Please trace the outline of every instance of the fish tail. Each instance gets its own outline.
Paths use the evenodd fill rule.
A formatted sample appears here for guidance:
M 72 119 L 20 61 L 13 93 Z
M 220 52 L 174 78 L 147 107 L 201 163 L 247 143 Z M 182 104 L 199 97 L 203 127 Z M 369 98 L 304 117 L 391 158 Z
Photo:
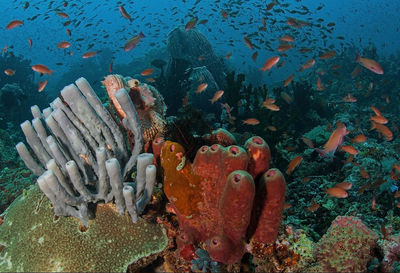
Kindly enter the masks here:
M 52 76 L 52 73 L 56 71 L 53 70 L 50 70 L 49 73 L 50 76 Z
M 147 37 L 143 34 L 142 30 L 139 35 L 141 38 Z
M 376 125 L 376 123 L 372 121 L 371 122 L 371 127 L 369 131 L 373 130 L 377 128 Z

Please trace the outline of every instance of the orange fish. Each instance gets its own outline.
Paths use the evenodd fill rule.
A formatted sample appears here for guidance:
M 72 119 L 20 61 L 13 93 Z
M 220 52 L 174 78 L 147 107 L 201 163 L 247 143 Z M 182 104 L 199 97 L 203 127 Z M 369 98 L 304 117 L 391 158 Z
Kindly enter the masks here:
M 66 49 L 70 47 L 70 43 L 66 41 L 63 41 L 57 44 L 57 48 L 59 48 Z
M 23 25 L 23 21 L 19 20 L 15 20 L 11 21 L 6 27 L 6 30 L 10 30 L 21 25 Z
M 221 98 L 224 93 L 224 91 L 222 90 L 218 90 L 220 91 L 216 91 L 212 99 L 210 99 L 211 103 L 213 104 L 218 100 Z
M 225 57 L 227 59 L 229 59 L 231 57 L 232 53 L 232 51 L 231 51 L 227 53 Z
M 370 178 L 370 176 L 366 170 L 365 171 L 364 167 L 361 167 L 360 169 L 360 173 L 363 178 L 366 179 Z
M 5 45 L 3 49 L 2 50 L 3 53 L 7 51 L 8 49 L 8 45 Z
M 228 13 L 224 10 L 223 9 L 220 13 L 223 18 L 223 19 L 227 19 L 228 15 Z
M 114 59 L 112 59 L 109 65 L 109 73 L 112 73 L 113 69 L 113 63 Z
M 287 51 L 293 47 L 291 44 L 282 44 L 278 46 L 277 51 L 279 52 L 283 52 Z
M 124 46 L 124 51 L 127 52 L 133 49 L 137 46 L 141 39 L 145 37 L 145 35 L 141 32 L 140 31 L 139 35 L 134 36 L 127 41 Z
M 287 103 L 290 104 L 293 102 L 293 99 L 289 94 L 285 92 L 281 92 L 281 94 L 280 94 L 282 99 Z
M 267 11 L 271 10 L 274 6 L 276 3 L 277 2 L 272 1 L 274 2 L 269 3 L 266 8 Z
M 47 78 L 46 80 L 45 80 L 42 82 L 39 81 L 38 84 L 38 92 L 39 92 L 43 91 L 46 86 L 48 82 Z
M 153 78 L 151 77 L 150 77 L 145 79 L 147 82 L 153 83 L 157 81 Z
M 197 90 L 196 89 L 195 93 L 201 93 L 205 91 L 208 86 L 208 84 L 206 83 L 200 83 L 202 84 L 198 85 Z
M 294 42 L 294 38 L 292 36 L 288 35 L 285 35 L 279 38 L 280 41 L 289 42 Z
M 9 68 L 5 70 L 4 69 L 4 73 L 9 76 L 14 76 L 16 71 L 12 69 Z
M 279 106 L 278 106 L 274 104 L 267 104 L 263 103 L 263 106 L 268 109 L 272 111 L 278 111 L 280 110 Z
M 317 149 L 317 150 L 321 155 L 323 157 L 329 154 L 329 155 L 333 155 L 337 149 L 343 142 L 344 138 L 349 132 L 346 127 L 343 123 L 337 123 L 337 128 L 333 131 L 328 140 L 324 145 L 324 149 L 322 150 Z
M 371 115 L 370 120 L 380 124 L 387 124 L 388 122 L 388 121 L 385 117 L 381 116 L 372 116 Z
M 67 13 L 63 12 L 57 12 L 57 15 L 63 18 L 69 18 L 69 15 Z
M 342 182 L 341 182 L 335 185 L 334 187 L 338 187 L 344 189 L 342 190 L 346 190 L 346 191 L 351 189 L 352 187 L 352 183 L 344 181 Z
M 196 17 L 192 17 L 194 18 L 191 18 L 185 26 L 185 30 L 188 31 L 194 28 L 196 24 L 198 19 Z
M 371 110 L 375 113 L 376 116 L 382 116 L 382 114 L 379 109 L 373 106 L 370 106 Z
M 317 90 L 321 91 L 325 90 L 326 87 L 322 85 L 321 80 L 321 79 L 322 78 L 318 77 L 316 85 L 317 86 Z
M 391 141 L 393 138 L 393 133 L 391 132 L 389 128 L 382 124 L 377 123 L 373 121 L 371 121 L 371 129 L 369 130 L 373 130 L 375 129 L 384 136 L 387 141 Z
M 257 51 L 253 53 L 251 57 L 254 62 L 256 63 L 257 58 L 258 56 L 258 52 Z
M 343 189 L 335 186 L 335 187 L 330 188 L 326 190 L 326 192 L 329 196 L 330 197 L 343 198 L 347 198 L 348 196 L 348 192 Z
M 30 47 L 31 49 L 33 44 L 32 42 L 32 39 L 30 38 L 28 38 L 28 43 Z
M 321 60 L 322 59 L 328 59 L 334 57 L 336 55 L 336 51 L 335 50 L 332 50 L 328 51 L 319 56 Z
M 316 211 L 320 206 L 320 204 L 316 203 L 315 204 L 314 198 L 312 198 L 310 207 L 307 208 L 308 213 L 309 212 Z
M 44 74 L 49 74 L 51 76 L 54 71 L 49 69 L 47 66 L 41 64 L 37 64 L 32 66 L 32 70 L 34 70 L 36 72 Z
M 122 16 L 130 21 L 132 21 L 132 20 L 131 16 L 130 16 L 122 5 L 120 7 L 119 5 L 119 10 Z
M 354 143 L 362 143 L 366 141 L 367 139 L 365 135 L 364 134 L 360 134 L 356 136 L 352 139 L 353 144 Z
M 294 78 L 294 74 L 292 74 L 286 78 L 284 82 L 284 85 L 282 86 L 287 87 L 293 79 Z
M 143 70 L 140 74 L 143 76 L 147 76 L 152 74 L 154 71 L 154 69 L 151 68 Z
M 286 171 L 286 174 L 290 175 L 293 170 L 302 162 L 303 158 L 302 156 L 298 156 L 294 158 L 293 158 L 288 165 L 288 167 Z
M 358 153 L 358 152 L 353 146 L 349 145 L 345 145 L 341 147 L 342 150 L 352 155 L 357 155 Z
M 343 97 L 342 101 L 343 100 L 345 102 L 349 102 L 354 103 L 352 102 L 357 102 L 357 99 L 354 97 L 349 93 L 348 92 L 347 96 Z
M 71 35 L 71 30 L 70 29 L 66 29 L 66 32 L 69 37 L 71 37 L 72 33 Z
M 87 59 L 85 58 L 90 58 L 98 54 L 98 52 L 94 51 L 90 51 L 85 53 L 82 55 L 82 58 Z
M 302 26 L 307 26 L 308 24 L 308 22 L 293 18 L 288 18 L 287 20 L 287 24 L 294 27 L 299 28 L 304 27 Z
M 274 126 L 270 125 L 266 127 L 269 131 L 276 132 L 277 130 L 278 129 Z
M 356 54 L 356 57 L 355 62 L 357 62 L 364 67 L 373 72 L 377 74 L 384 74 L 384 72 L 381 66 L 374 60 L 366 58 L 362 58 L 359 54 Z
M 314 147 L 313 142 L 309 139 L 303 136 L 301 138 L 302 140 L 308 147 L 313 149 Z
M 311 59 L 309 60 L 301 66 L 300 70 L 298 71 L 303 71 L 312 67 L 315 65 L 315 59 Z
M 257 119 L 254 118 L 250 118 L 242 121 L 244 123 L 242 124 L 253 125 L 257 125 L 261 122 Z
M 243 37 L 244 43 L 245 41 L 246 46 L 252 50 L 253 50 L 253 46 L 249 38 L 247 37 Z
M 275 56 L 270 58 L 263 64 L 265 65 L 261 68 L 259 69 L 263 71 L 263 73 L 267 70 L 269 70 L 279 62 L 280 58 L 279 56 Z

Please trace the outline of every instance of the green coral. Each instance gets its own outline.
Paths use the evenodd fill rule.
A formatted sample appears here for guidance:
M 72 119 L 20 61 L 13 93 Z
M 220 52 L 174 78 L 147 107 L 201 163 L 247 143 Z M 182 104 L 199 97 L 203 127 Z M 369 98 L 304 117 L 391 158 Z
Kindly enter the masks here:
M 322 125 L 314 127 L 311 131 L 310 131 L 305 134 L 304 135 L 304 136 L 312 141 L 313 141 L 314 144 L 318 144 L 325 143 L 329 138 L 331 134 L 332 133 L 326 130 L 326 126 L 320 126 Z
M 30 190 L 25 192 L 22 196 L 18 197 L 3 214 L 4 220 L 0 227 L 0 243 L 2 244 L 0 256 L 0 271 L 25 271 L 35 272 L 42 271 L 125 272 L 129 265 L 153 254 L 159 253 L 166 248 L 168 240 L 164 230 L 159 226 L 141 219 L 134 225 L 128 215 L 121 216 L 117 213 L 113 204 L 99 204 L 96 209 L 96 216 L 94 220 L 90 220 L 88 230 L 83 230 L 78 219 L 71 217 L 61 217 L 56 220 L 49 200 L 43 196 L 37 186 L 32 186 Z
M 307 237 L 306 233 L 302 232 L 298 236 L 295 240 L 291 241 L 289 237 L 289 242 L 292 242 L 291 243 L 289 247 L 293 252 L 299 255 L 300 255 L 299 267 L 302 268 L 309 264 L 314 260 L 314 256 L 313 252 L 315 244 L 314 242 Z

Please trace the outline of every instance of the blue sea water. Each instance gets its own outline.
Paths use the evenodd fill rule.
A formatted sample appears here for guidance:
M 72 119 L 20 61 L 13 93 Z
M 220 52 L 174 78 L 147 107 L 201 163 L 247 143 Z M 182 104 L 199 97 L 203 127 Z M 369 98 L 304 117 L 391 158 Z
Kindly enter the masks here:
M 94 51 L 109 50 L 116 63 L 127 63 L 133 58 L 140 57 L 151 49 L 165 46 L 168 33 L 176 26 L 185 24 L 193 16 L 210 20 L 206 24 L 196 26 L 210 41 L 217 53 L 223 55 L 233 50 L 231 62 L 236 69 L 245 72 L 252 69 L 261 67 L 264 61 L 274 54 L 263 44 L 253 43 L 259 46 L 259 53 L 257 65 L 250 60 L 251 52 L 243 43 L 243 36 L 251 34 L 260 41 L 270 42 L 273 49 L 279 45 L 277 40 L 281 35 L 290 34 L 291 30 L 282 30 L 286 25 L 285 21 L 289 17 L 304 20 L 313 25 L 317 24 L 317 19 L 322 18 L 321 27 L 326 26 L 330 21 L 336 24 L 331 33 L 317 26 L 301 28 L 293 45 L 297 48 L 305 47 L 314 49 L 306 57 L 289 51 L 284 68 L 264 80 L 268 82 L 282 80 L 293 67 L 297 67 L 309 57 L 317 56 L 325 47 L 332 46 L 339 51 L 348 46 L 353 46 L 360 50 L 372 43 L 376 46 L 380 56 L 387 56 L 396 52 L 400 46 L 400 40 L 395 38 L 399 35 L 399 22 L 398 11 L 400 7 L 400 1 L 343 0 L 339 1 L 277 1 L 289 5 L 283 12 L 273 12 L 283 8 L 276 5 L 268 15 L 265 9 L 267 2 L 263 1 L 161 1 L 149 0 L 142 1 L 1 1 L 0 6 L 3 14 L 0 19 L 1 31 L 1 46 L 10 45 L 14 54 L 20 54 L 34 63 L 42 63 L 56 71 L 49 86 L 66 72 L 72 64 L 84 62 L 81 57 L 91 43 Z M 126 53 L 122 49 L 125 41 L 141 31 L 147 36 L 135 50 Z M 12 20 L 24 20 L 24 25 L 13 30 L 5 30 L 5 26 Z M 131 22 L 122 17 L 118 9 L 119 5 L 123 5 L 133 18 Z M 56 44 L 62 41 L 68 41 L 72 44 L 68 50 L 58 49 Z M 266 19 L 267 32 L 259 32 L 262 16 Z M 221 10 L 225 10 L 236 15 L 223 19 L 220 14 Z M 66 12 L 70 17 L 65 19 L 57 16 L 57 11 Z M 68 37 L 65 31 L 66 27 L 72 31 L 72 38 Z M 29 49 L 28 38 L 33 40 L 33 48 Z M 291 10 L 305 13 L 302 15 L 297 13 L 291 14 Z M 71 21 L 71 25 L 64 27 L 65 21 Z M 75 54 L 71 58 L 67 53 L 71 51 Z M 343 36 L 344 40 L 338 40 L 337 36 Z M 25 3 L 29 3 L 29 7 L 24 9 Z M 78 74 L 84 75 L 85 71 L 79 71 Z M 322 38 L 323 32 L 328 37 Z M 317 11 L 318 6 L 324 7 Z M 55 64 L 62 63 L 61 67 Z M 233 41 L 230 46 L 229 40 Z

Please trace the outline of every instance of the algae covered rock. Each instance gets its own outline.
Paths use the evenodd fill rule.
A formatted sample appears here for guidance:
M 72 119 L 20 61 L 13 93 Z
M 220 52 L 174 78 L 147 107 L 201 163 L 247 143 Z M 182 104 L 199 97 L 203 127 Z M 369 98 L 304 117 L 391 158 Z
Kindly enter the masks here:
M 136 263 L 137 267 L 145 265 L 148 256 L 159 253 L 166 248 L 168 240 L 164 230 L 157 225 L 141 219 L 134 225 L 128 215 L 120 216 L 117 212 L 114 204 L 98 204 L 94 220 L 89 220 L 89 225 L 87 229 L 81 226 L 79 220 L 73 217 L 65 217 L 55 218 L 50 202 L 35 185 L 32 188 L 16 199 L 4 213 L 0 227 L 0 271 L 28 271 L 32 272 L 45 271 L 80 271 L 86 272 L 90 271 L 103 272 L 125 272 L 130 264 Z

